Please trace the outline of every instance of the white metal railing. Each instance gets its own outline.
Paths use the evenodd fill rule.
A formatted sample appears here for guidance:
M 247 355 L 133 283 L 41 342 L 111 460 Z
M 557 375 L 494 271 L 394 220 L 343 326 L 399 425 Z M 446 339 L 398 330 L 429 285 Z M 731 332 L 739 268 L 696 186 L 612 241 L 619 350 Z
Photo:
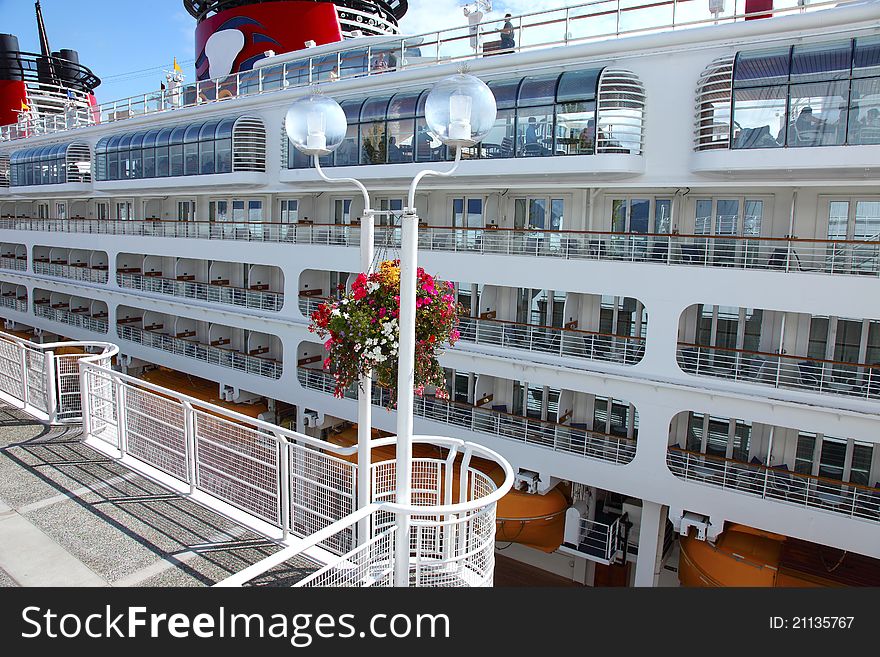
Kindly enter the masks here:
M 461 228 L 428 226 L 419 228 L 419 249 L 424 251 L 453 252 L 581 260 L 636 262 L 674 266 L 689 266 L 849 275 L 880 276 L 880 241 L 875 237 L 863 240 L 841 240 L 681 234 L 641 234 L 594 231 L 488 228 Z M 333 246 L 359 246 L 360 233 L 358 225 L 314 224 L 287 224 L 268 222 L 248 222 L 232 223 L 146 220 L 112 221 L 81 219 L 60 220 L 56 219 L 1 218 L 0 230 L 17 230 L 152 237 L 270 242 Z M 400 227 L 376 226 L 376 244 L 391 249 L 400 247 Z
M 20 259 L 13 257 L 0 257 L 0 268 L 19 271 L 25 271 L 27 268 L 27 263 L 26 259 Z
M 445 424 L 567 453 L 617 464 L 627 464 L 635 457 L 637 440 L 587 430 L 568 425 L 519 416 L 487 408 L 438 400 L 433 397 L 425 396 L 415 398 L 414 415 Z M 298 368 L 298 381 L 305 388 L 333 394 L 335 387 L 333 375 L 322 370 Z M 389 392 L 374 383 L 372 390 L 372 404 L 387 408 L 391 402 Z M 357 400 L 357 388 L 353 386 L 343 393 L 347 399 Z
M 43 317 L 53 321 L 99 333 L 108 333 L 108 324 L 106 319 L 93 317 L 85 312 L 73 312 L 69 310 L 57 308 L 53 308 L 48 304 L 40 304 L 34 303 L 34 314 L 39 317 Z
M 222 582 L 221 586 L 238 586 L 295 556 L 307 556 L 317 570 L 299 585 L 372 585 L 389 582 L 395 534 L 385 523 L 403 514 L 411 517 L 409 581 L 394 584 L 420 586 L 491 586 L 494 566 L 495 503 L 513 484 L 513 469 L 493 451 L 465 441 L 433 436 L 415 436 L 415 443 L 427 443 L 444 451 L 444 457 L 414 460 L 415 506 L 401 506 L 389 501 L 377 501 L 357 511 L 357 465 L 351 461 L 357 447 L 345 448 L 249 417 L 91 363 L 84 363 L 81 372 L 84 429 L 89 445 L 180 490 L 186 490 L 207 508 L 221 508 L 247 526 L 268 528 L 262 533 L 289 546 L 267 559 Z M 394 497 L 394 462 L 374 463 L 373 498 Z M 471 463 L 473 458 L 486 459 L 505 472 L 501 485 Z M 371 515 L 366 535 L 358 536 L 359 519 Z M 394 443 L 393 437 L 373 442 L 377 447 Z
M 608 564 L 612 563 L 618 556 L 622 549 L 620 538 L 620 528 L 621 518 L 619 517 L 610 523 L 605 523 L 585 518 L 580 519 L 578 551 L 587 555 L 593 560 Z
M 143 329 L 125 324 L 118 324 L 117 329 L 119 337 L 137 344 L 198 360 L 211 364 L 236 370 L 242 372 L 279 380 L 283 371 L 282 363 L 273 359 L 247 355 L 232 349 L 226 349 Z
M 672 474 L 682 479 L 744 494 L 876 522 L 880 521 L 880 489 L 827 479 L 799 473 L 783 468 L 746 463 L 720 457 L 688 451 L 675 447 L 669 447 L 667 454 L 667 464 Z
M 772 386 L 776 388 L 792 389 L 873 400 L 880 400 L 880 363 L 850 363 L 817 359 L 801 356 L 704 346 L 688 343 L 679 343 L 677 350 L 677 361 L 683 371 L 690 374 Z
M 199 282 L 146 276 L 138 274 L 117 273 L 117 282 L 120 287 L 181 298 L 235 306 L 251 309 L 278 312 L 283 307 L 284 295 L 276 292 L 253 290 L 223 285 L 215 285 Z
M 102 284 L 108 282 L 108 271 L 105 269 L 97 269 L 84 266 L 75 266 L 34 261 L 33 265 L 34 273 Z
M 19 298 L 13 295 L 8 296 L 4 295 L 0 297 L 0 306 L 18 311 L 19 312 L 27 312 L 28 310 L 27 297 Z
M 21 405 L 23 409 L 51 423 L 66 421 L 78 421 L 81 417 L 81 404 L 79 362 L 93 362 L 109 367 L 112 358 L 119 350 L 113 345 L 102 342 L 72 342 L 37 344 L 0 331 L 0 390 L 10 400 Z M 62 354 L 55 353 L 61 347 L 74 352 Z
M 576 329 L 527 324 L 502 320 L 465 317 L 460 317 L 460 340 L 464 342 L 525 350 L 531 352 L 544 353 L 630 365 L 640 362 L 644 354 L 644 339 L 632 336 L 620 336 Z M 300 296 L 298 301 L 301 313 L 308 318 L 321 304 L 333 301 L 328 298 Z
M 631 3 L 614 0 L 593 0 L 568 7 L 524 14 L 511 19 L 515 29 L 515 46 L 484 51 L 485 38 L 499 38 L 498 20 L 488 20 L 475 26 L 465 26 L 386 41 L 376 46 L 351 46 L 329 55 L 307 57 L 305 51 L 301 60 L 260 67 L 221 78 L 195 82 L 177 89 L 161 90 L 104 103 L 93 109 L 78 109 L 65 113 L 26 118 L 19 123 L 0 127 L 0 140 L 17 139 L 89 125 L 119 121 L 138 116 L 221 101 L 229 97 L 249 96 L 296 88 L 331 79 L 330 74 L 335 67 L 339 80 L 386 73 L 388 69 L 373 69 L 374 52 L 395 53 L 398 69 L 418 68 L 445 62 L 465 61 L 499 53 L 520 52 L 578 44 L 599 40 L 746 20 L 748 16 L 735 1 L 731 10 L 712 16 L 695 0 L 637 0 Z M 834 0 L 803 5 L 798 4 L 772 9 L 774 16 L 832 8 L 859 0 Z M 761 11 L 757 15 L 764 16 L 771 12 Z M 472 30 L 480 35 L 472 38 Z

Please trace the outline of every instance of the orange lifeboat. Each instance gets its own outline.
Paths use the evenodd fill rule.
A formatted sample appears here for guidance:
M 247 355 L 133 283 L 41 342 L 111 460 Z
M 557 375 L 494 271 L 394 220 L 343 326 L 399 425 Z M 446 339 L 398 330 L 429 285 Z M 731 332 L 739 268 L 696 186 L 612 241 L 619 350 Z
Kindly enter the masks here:
M 689 536 L 680 536 L 679 580 L 684 587 L 809 587 L 880 586 L 880 560 L 738 524 L 729 524 L 714 544 Z

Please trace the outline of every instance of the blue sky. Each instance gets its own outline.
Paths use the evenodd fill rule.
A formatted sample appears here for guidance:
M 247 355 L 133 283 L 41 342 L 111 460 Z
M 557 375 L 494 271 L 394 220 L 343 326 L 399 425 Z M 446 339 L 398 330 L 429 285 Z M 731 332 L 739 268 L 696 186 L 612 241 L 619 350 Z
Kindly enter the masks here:
M 97 91 L 100 103 L 157 89 L 164 78 L 163 69 L 169 68 L 175 56 L 180 63 L 188 81 L 193 80 L 193 40 L 195 21 L 184 9 L 181 0 L 40 0 L 51 49 L 71 48 L 79 52 L 81 62 L 92 69 L 104 81 Z M 467 24 L 461 8 L 466 3 L 462 0 L 410 0 L 410 10 L 401 25 L 403 31 L 413 34 Z M 33 0 L 0 0 L 0 32 L 16 34 L 23 51 L 40 52 Z M 547 8 L 577 4 L 577 0 L 507 0 L 494 3 L 494 11 L 486 17 L 503 16 L 506 10 L 516 14 Z

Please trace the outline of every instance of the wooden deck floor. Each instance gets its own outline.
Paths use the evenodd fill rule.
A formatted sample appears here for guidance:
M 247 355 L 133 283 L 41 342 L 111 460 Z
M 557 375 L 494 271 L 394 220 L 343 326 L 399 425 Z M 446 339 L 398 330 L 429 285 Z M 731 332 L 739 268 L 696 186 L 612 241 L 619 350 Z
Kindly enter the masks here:
M 559 576 L 500 554 L 495 553 L 496 565 L 494 577 L 494 586 L 499 587 L 531 586 L 556 587 L 578 587 L 583 586 L 564 577 Z

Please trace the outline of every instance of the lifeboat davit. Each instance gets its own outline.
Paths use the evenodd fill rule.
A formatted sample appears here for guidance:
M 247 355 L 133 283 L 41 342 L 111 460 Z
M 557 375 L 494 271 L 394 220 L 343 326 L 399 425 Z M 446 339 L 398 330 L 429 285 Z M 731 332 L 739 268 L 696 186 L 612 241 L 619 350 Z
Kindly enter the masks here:
M 499 500 L 496 507 L 496 541 L 522 544 L 548 553 L 556 550 L 563 543 L 566 511 L 570 505 L 569 498 L 559 485 L 545 494 L 535 494 L 513 489 Z M 489 475 L 496 484 L 502 483 L 504 476 L 503 469 L 491 462 L 476 458 L 471 462 L 474 467 Z M 357 427 L 350 427 L 328 437 L 330 441 L 341 446 L 350 446 L 357 443 Z M 396 451 L 393 444 L 372 449 L 371 463 L 395 459 Z M 436 448 L 421 444 L 414 444 L 413 457 L 437 456 Z M 456 468 L 453 490 L 457 490 L 458 472 Z M 373 438 L 379 438 L 382 434 L 373 429 Z M 345 460 L 356 461 L 356 455 L 351 455 Z

